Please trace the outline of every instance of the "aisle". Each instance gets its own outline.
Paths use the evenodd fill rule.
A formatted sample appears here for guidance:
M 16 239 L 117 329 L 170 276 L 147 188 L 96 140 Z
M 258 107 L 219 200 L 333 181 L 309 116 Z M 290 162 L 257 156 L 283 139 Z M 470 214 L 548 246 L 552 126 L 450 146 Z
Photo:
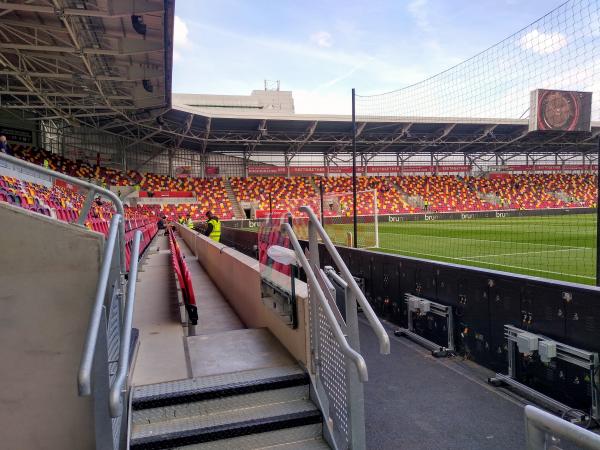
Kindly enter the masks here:
M 136 292 L 136 301 L 134 311 L 133 327 L 139 329 L 140 344 L 134 370 L 132 382 L 136 385 L 141 385 L 188 378 L 190 374 L 184 347 L 184 331 L 178 316 L 177 300 L 174 296 L 174 280 L 170 260 L 170 252 L 168 242 L 168 238 L 159 232 L 149 247 L 147 257 L 140 267 Z

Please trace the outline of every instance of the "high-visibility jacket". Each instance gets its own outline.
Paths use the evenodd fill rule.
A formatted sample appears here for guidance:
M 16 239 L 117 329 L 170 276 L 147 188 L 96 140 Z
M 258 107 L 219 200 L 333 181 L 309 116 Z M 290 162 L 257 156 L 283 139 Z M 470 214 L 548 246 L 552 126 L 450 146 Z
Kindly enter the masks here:
M 211 224 L 212 226 L 212 230 L 209 236 L 209 238 L 217 242 L 221 241 L 220 240 L 221 230 L 221 224 L 219 220 L 215 219 L 210 219 L 207 223 Z
M 189 229 L 193 230 L 194 228 L 194 224 L 191 218 L 189 219 L 188 219 L 186 224 Z
M 48 170 L 49 166 L 49 161 L 46 159 L 44 159 L 43 164 L 44 168 L 47 168 Z
M 178 219 L 178 223 L 183 225 L 185 222 L 185 218 L 183 217 L 181 217 Z

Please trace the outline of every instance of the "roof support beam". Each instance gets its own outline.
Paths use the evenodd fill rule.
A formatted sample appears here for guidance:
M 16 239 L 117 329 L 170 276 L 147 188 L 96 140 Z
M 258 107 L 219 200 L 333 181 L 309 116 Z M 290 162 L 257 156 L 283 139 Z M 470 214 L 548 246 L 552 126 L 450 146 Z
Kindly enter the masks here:
M 108 0 L 107 11 L 97 10 L 66 8 L 18 3 L 6 2 L 0 2 L 0 9 L 12 11 L 34 12 L 70 16 L 109 18 L 116 18 L 127 17 L 132 15 L 153 14 L 159 14 L 165 12 L 160 3 L 143 2 L 132 0 Z

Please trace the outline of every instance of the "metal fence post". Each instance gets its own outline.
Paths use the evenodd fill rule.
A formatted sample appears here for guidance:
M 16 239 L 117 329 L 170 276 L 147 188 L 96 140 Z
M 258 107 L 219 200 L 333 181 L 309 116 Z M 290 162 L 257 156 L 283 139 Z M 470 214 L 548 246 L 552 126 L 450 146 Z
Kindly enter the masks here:
M 600 143 L 600 138 L 598 138 L 598 146 L 596 154 L 598 158 L 596 164 L 596 286 L 600 286 L 600 214 L 598 213 L 600 210 Z

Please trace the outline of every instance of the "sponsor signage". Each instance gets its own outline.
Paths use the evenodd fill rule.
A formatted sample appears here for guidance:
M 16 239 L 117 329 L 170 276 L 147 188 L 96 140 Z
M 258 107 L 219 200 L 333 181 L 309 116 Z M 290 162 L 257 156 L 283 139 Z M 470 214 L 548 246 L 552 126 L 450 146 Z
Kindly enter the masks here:
M 408 165 L 404 166 L 390 165 L 384 166 L 367 166 L 366 171 L 368 174 L 389 173 L 454 173 L 471 172 L 472 165 L 440 165 L 436 166 L 428 165 Z M 352 166 L 289 166 L 289 175 L 333 174 L 352 174 Z M 248 166 L 248 175 L 287 175 L 287 170 L 285 167 L 260 165 L 261 166 Z M 362 174 L 365 172 L 365 166 L 357 166 L 357 173 Z
M 206 174 L 209 175 L 218 175 L 219 173 L 219 167 L 217 166 L 206 166 L 205 171 Z

